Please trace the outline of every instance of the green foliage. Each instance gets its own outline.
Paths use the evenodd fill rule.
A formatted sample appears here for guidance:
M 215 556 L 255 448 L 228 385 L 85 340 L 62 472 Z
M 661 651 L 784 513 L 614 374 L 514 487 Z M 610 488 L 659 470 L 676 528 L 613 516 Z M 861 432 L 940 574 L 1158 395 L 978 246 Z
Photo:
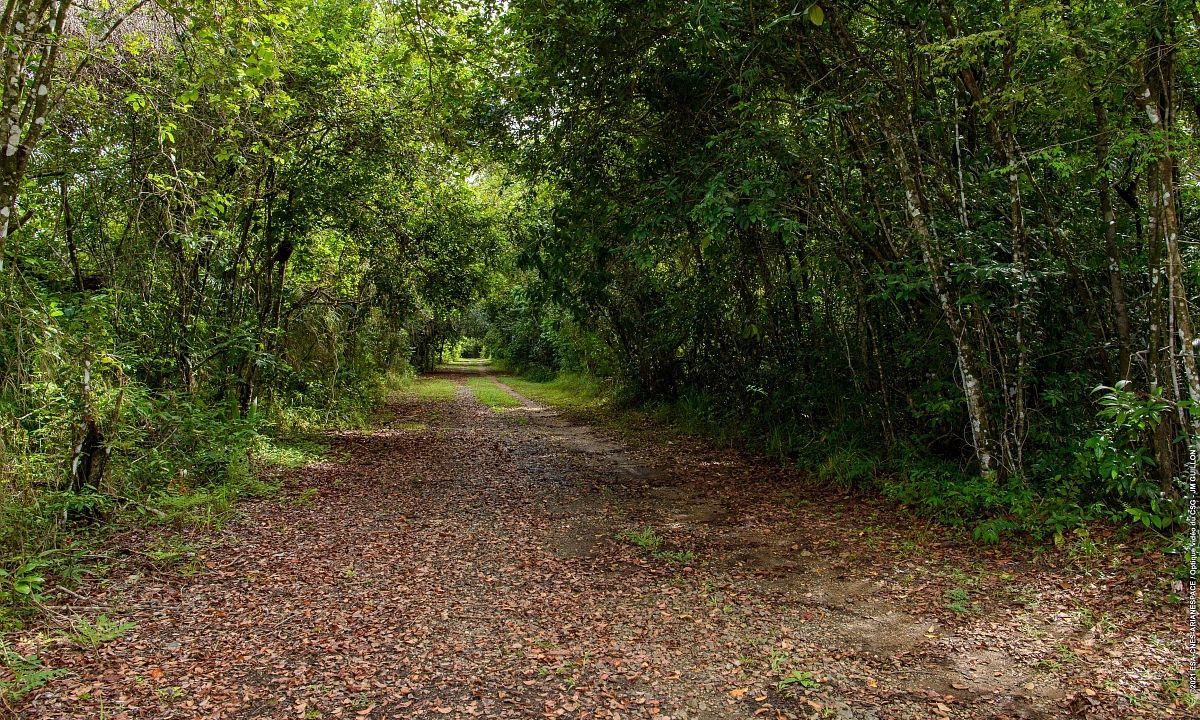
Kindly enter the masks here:
M 817 469 L 817 476 L 822 482 L 834 484 L 843 487 L 870 487 L 875 485 L 875 474 L 877 467 L 877 460 L 866 453 L 848 447 L 835 449 Z
M 311 505 L 319 494 L 319 490 L 315 488 L 306 488 L 291 500 L 293 505 L 300 506 L 306 506 Z
M 40 602 L 42 598 L 41 592 L 45 584 L 46 579 L 43 573 L 48 564 L 46 560 L 39 558 L 33 558 L 25 561 L 12 570 L 6 570 L 0 566 L 0 604 L 23 605 Z
M 326 443 L 303 436 L 295 437 L 275 437 L 259 435 L 251 451 L 251 457 L 256 467 L 273 467 L 293 469 L 303 467 L 316 461 L 328 452 L 329 447 Z
M 943 595 L 944 607 L 958 614 L 971 614 L 978 611 L 978 605 L 971 602 L 970 594 L 966 589 L 959 587 L 955 587 L 945 591 Z
M 21 216 L 0 242 L 0 528 L 0 568 L 11 575 L 32 555 L 84 534 L 130 521 L 218 527 L 233 517 L 235 500 L 274 491 L 254 477 L 264 465 L 298 466 L 316 451 L 279 440 L 334 426 L 366 426 L 372 409 L 416 367 L 435 364 L 452 345 L 492 275 L 484 263 L 504 241 L 507 208 L 514 202 L 487 159 L 463 141 L 475 135 L 466 102 L 479 86 L 461 57 L 476 51 L 467 33 L 478 30 L 479 14 L 402 2 L 385 7 L 355 0 L 309 0 L 277 6 L 218 2 L 172 9 L 171 20 L 181 31 L 145 34 L 118 27 L 108 42 L 68 41 L 62 44 L 64 76 L 49 79 L 54 109 L 25 168 L 4 167 L 3 203 Z M 78 8 L 84 35 L 109 26 L 111 7 Z M 447 46 L 424 53 L 428 21 L 442 29 Z
M 164 568 L 176 566 L 192 559 L 196 556 L 196 548 L 191 544 L 183 540 L 178 536 L 171 536 L 168 538 L 160 539 L 149 548 L 143 551 L 143 555 L 153 562 L 156 567 Z
M 798 687 L 802 689 L 814 689 L 820 687 L 821 683 L 811 672 L 796 670 L 792 670 L 778 682 L 777 688 L 781 693 Z
M 1100 431 L 1086 441 L 1085 446 L 1090 452 L 1088 458 L 1089 464 L 1108 493 L 1124 503 L 1126 513 L 1136 522 L 1147 528 L 1162 531 L 1184 522 L 1186 511 L 1180 492 L 1173 487 L 1166 488 L 1151 475 L 1156 464 L 1147 447 L 1148 437 L 1160 426 L 1172 405 L 1164 399 L 1162 387 L 1153 388 L 1150 393 L 1143 395 L 1134 392 L 1129 382 L 1123 380 L 1113 387 L 1101 386 L 1094 390 L 1100 394 L 1098 416 L 1104 423 Z
M 910 455 L 896 462 L 895 470 L 882 485 L 882 493 L 922 514 L 952 526 L 970 525 L 974 538 L 985 543 L 995 543 L 1008 534 L 1023 534 L 1038 540 L 1045 540 L 1062 531 L 1107 516 L 1102 505 L 1080 503 L 1071 485 L 1050 485 L 1041 493 L 1029 482 L 1013 479 L 1001 484 L 978 477 L 964 477 L 955 464 L 929 462 Z
M 662 550 L 657 552 L 653 553 L 656 558 L 680 565 L 688 565 L 695 561 L 696 557 L 696 553 L 691 550 Z
M 1195 155 L 1195 102 L 1159 95 L 1158 117 L 1175 119 L 1168 130 L 1151 128 L 1139 103 L 1150 71 L 1194 79 L 1195 51 L 1169 40 L 1191 22 L 1175 0 L 1150 13 L 1111 4 L 1021 5 L 949 3 L 942 12 L 892 4 L 865 15 L 843 7 L 732 3 L 692 6 L 511 2 L 499 20 L 505 67 L 492 81 L 501 101 L 493 135 L 531 190 L 514 233 L 515 258 L 479 309 L 488 320 L 487 350 L 523 373 L 581 369 L 614 382 L 627 400 L 648 405 L 683 428 L 811 468 L 822 483 L 874 487 L 943 522 L 972 525 L 978 539 L 994 543 L 1008 533 L 1050 534 L 1119 511 L 1152 529 L 1177 524 L 1178 481 L 1192 409 L 1184 396 L 1191 372 L 1169 340 L 1196 311 L 1187 287 L 1197 281 L 1193 252 L 1162 228 L 1177 221 L 1154 209 L 1154 177 L 1173 176 Z M 1193 215 L 1200 199 L 1185 181 L 1171 190 L 1179 212 Z M 1097 398 L 1086 389 L 1125 376 L 1145 390 L 1117 387 Z M 1181 280 L 1163 281 L 1171 267 L 1181 267 Z M 1097 400 L 1106 428 L 1094 427 Z
M 334 426 L 367 427 L 372 409 L 398 387 L 424 401 L 452 398 L 456 384 L 409 378 L 458 354 L 494 357 L 519 374 L 512 387 L 537 401 L 591 409 L 615 399 L 657 408 L 681 427 L 812 469 L 821 483 L 881 490 L 913 509 L 996 543 L 1007 532 L 1043 536 L 1113 514 L 1163 534 L 1178 527 L 1195 370 L 1176 341 L 1197 309 L 1191 299 L 1200 274 L 1187 224 L 1200 206 L 1194 182 L 1197 49 L 1183 38 L 1193 17 L 1175 0 L 1153 11 L 1115 3 L 883 5 L 866 14 L 826 4 L 547 2 L 484 4 L 302 0 L 281 4 L 215 2 L 170 10 L 178 32 L 44 39 L 63 54 L 47 85 L 52 109 L 0 158 L 0 203 L 6 211 L 0 247 L 0 548 L 8 604 L 26 595 L 12 578 L 32 556 L 135 513 L 154 523 L 222 525 L 237 498 L 272 492 L 253 477 L 262 463 L 298 466 L 313 454 L 271 441 Z M 112 7 L 77 7 L 83 36 L 107 26 Z M 489 406 L 514 402 L 493 386 L 470 384 Z M 10 115 L 35 100 L 23 89 Z
M 136 627 L 135 623 L 112 620 L 102 613 L 93 622 L 84 617 L 77 617 L 72 622 L 72 630 L 64 636 L 71 642 L 82 647 L 95 651 L 102 645 L 118 638 Z
M 66 669 L 47 668 L 37 655 L 22 656 L 11 648 L 0 638 L 0 662 L 8 671 L 12 679 L 0 681 L 0 696 L 6 699 L 16 700 L 27 694 L 44 686 L 54 678 L 67 673 Z

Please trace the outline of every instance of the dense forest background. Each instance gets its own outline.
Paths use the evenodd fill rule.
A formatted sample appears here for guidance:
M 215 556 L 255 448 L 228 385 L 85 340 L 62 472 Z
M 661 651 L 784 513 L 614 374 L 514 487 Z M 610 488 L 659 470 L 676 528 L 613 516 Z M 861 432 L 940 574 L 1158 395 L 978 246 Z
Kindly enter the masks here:
M 253 454 L 278 432 L 356 422 L 412 369 L 429 369 L 464 343 L 533 376 L 569 372 L 610 379 L 621 402 L 654 405 L 683 426 L 806 465 L 820 481 L 879 490 L 990 542 L 1014 530 L 1043 537 L 1104 517 L 1170 534 L 1184 523 L 1189 442 L 1200 427 L 1200 380 L 1193 345 L 1200 186 L 1195 129 L 1200 120 L 1200 11 L 1190 2 L 761 2 L 282 0 L 81 3 L 70 0 L 5 0 L 0 170 L 0 544 L 1 594 L 28 594 L 36 560 L 95 523 L 127 511 L 153 518 L 253 487 Z

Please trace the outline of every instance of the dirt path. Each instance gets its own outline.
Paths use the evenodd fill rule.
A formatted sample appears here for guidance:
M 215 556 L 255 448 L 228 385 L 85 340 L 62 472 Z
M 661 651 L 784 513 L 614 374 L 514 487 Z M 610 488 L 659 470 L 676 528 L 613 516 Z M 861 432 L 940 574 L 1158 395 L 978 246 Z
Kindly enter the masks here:
M 514 394 L 522 406 L 497 413 L 478 403 L 458 375 L 452 402 L 397 401 L 378 431 L 333 435 L 331 459 L 291 474 L 283 497 L 245 505 L 245 517 L 216 536 L 187 538 L 202 549 L 192 572 L 160 570 L 133 562 L 79 595 L 80 607 L 106 607 L 138 627 L 93 651 L 43 637 L 25 640 L 48 664 L 73 670 L 23 699 L 22 718 L 417 718 L 422 717 L 565 718 L 987 718 L 1188 716 L 1164 681 L 1182 678 L 1181 610 L 1162 606 L 1150 565 L 1105 566 L 1120 550 L 1047 563 L 950 542 L 878 502 L 808 489 L 784 471 L 694 442 L 617 437 Z

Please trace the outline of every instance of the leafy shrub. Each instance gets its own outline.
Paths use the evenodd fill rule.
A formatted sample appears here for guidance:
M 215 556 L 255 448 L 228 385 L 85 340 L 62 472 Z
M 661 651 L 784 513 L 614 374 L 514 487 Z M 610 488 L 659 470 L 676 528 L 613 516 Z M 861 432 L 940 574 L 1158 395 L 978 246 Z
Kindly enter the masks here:
M 1155 429 L 1173 406 L 1162 397 L 1162 388 L 1154 388 L 1144 395 L 1136 393 L 1127 381 L 1122 381 L 1113 386 L 1099 386 L 1094 391 L 1100 393 L 1098 417 L 1104 422 L 1098 431 L 1084 443 L 1089 452 L 1092 470 L 1104 488 L 1106 494 L 1122 504 L 1127 515 L 1147 528 L 1163 531 L 1184 522 L 1186 509 L 1182 500 L 1181 483 L 1178 478 L 1172 487 L 1165 487 L 1150 474 L 1156 465 L 1147 449 L 1147 435 Z

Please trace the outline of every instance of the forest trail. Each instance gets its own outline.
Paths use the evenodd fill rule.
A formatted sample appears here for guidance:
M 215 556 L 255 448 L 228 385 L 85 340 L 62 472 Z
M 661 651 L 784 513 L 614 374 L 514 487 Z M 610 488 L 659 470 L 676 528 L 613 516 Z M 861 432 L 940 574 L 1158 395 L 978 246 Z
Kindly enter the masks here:
M 109 583 L 80 590 L 80 609 L 100 607 L 137 627 L 93 651 L 50 640 L 38 648 L 45 662 L 72 672 L 26 697 L 15 713 L 22 718 L 541 718 L 995 718 L 1164 716 L 1176 712 L 1154 690 L 1183 654 L 1174 627 L 1177 609 L 1147 608 L 1137 600 L 1137 568 L 1059 568 L 944 539 L 873 500 L 806 488 L 781 469 L 690 440 L 604 430 L 525 398 L 492 376 L 521 406 L 496 412 L 474 398 L 461 369 L 440 374 L 459 383 L 452 401 L 395 399 L 373 431 L 334 433 L 326 460 L 286 474 L 283 497 L 243 504 L 244 517 L 215 536 L 188 536 L 199 553 L 190 572 L 157 568 L 135 553 Z

